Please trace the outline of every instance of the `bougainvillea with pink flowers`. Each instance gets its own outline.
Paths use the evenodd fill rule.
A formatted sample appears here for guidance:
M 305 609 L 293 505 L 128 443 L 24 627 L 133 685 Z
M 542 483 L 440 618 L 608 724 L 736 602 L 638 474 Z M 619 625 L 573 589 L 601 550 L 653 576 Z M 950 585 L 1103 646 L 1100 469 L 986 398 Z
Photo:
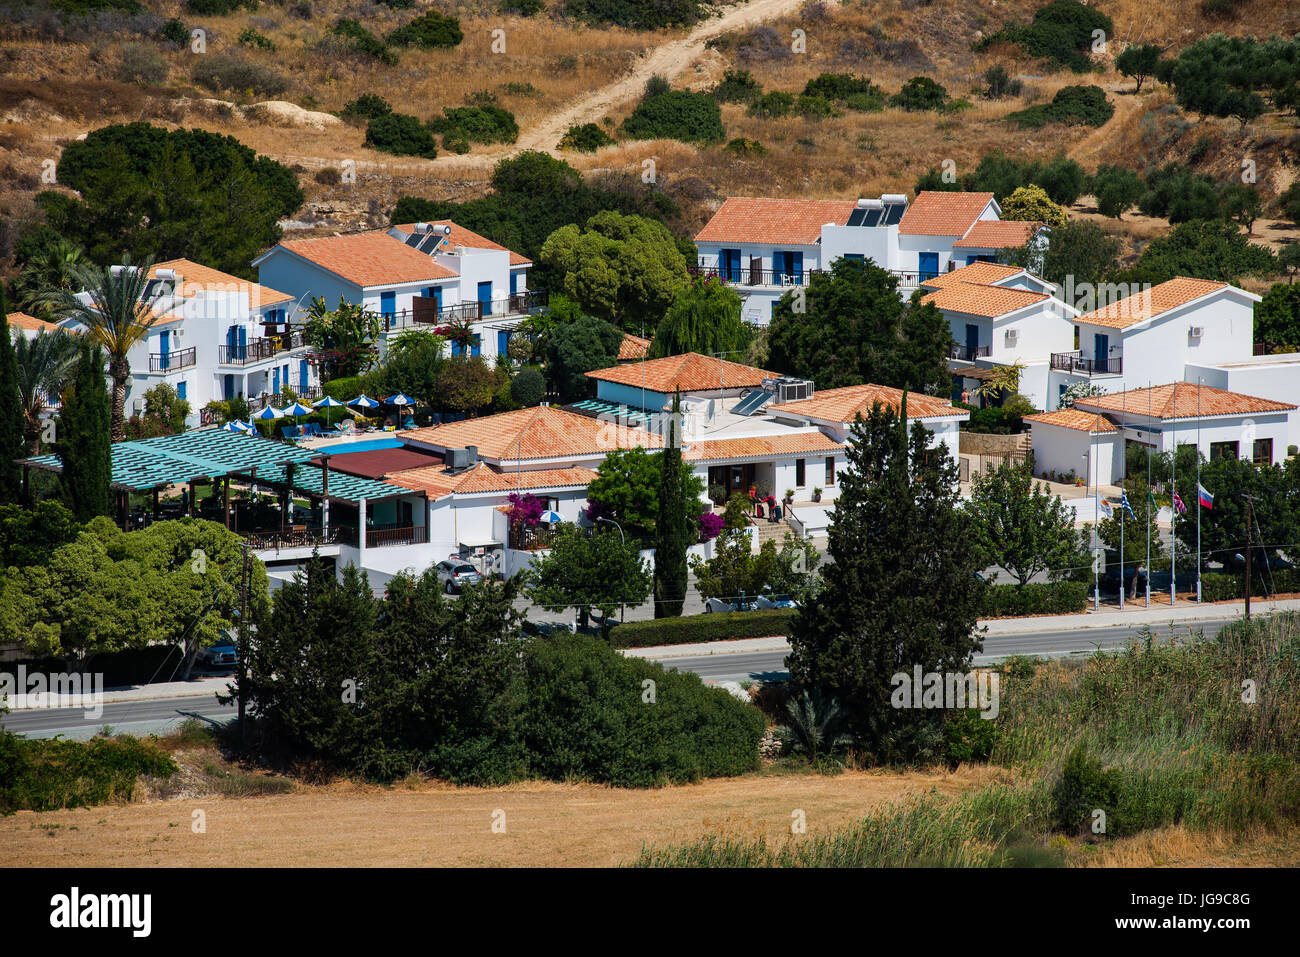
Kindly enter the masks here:
M 510 507 L 509 520 L 512 525 L 521 526 L 527 528 L 536 528 L 540 522 L 540 517 L 546 508 L 546 503 L 543 499 L 529 493 L 510 493 L 509 498 Z
M 700 542 L 707 542 L 717 537 L 721 532 L 724 526 L 724 520 L 722 516 L 710 511 L 705 511 L 698 516 Z

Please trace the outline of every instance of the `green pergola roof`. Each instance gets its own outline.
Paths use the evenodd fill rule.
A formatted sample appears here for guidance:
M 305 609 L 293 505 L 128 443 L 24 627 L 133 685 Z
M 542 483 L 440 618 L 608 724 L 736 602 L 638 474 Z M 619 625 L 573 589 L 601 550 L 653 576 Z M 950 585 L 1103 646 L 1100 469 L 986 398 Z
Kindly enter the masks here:
M 255 469 L 257 481 L 284 485 L 285 465 L 297 463 L 293 479 L 293 488 L 312 494 L 323 495 L 323 478 L 320 467 L 309 464 L 320 453 L 253 435 L 230 432 L 221 428 L 207 428 L 174 435 L 114 444 L 111 449 L 111 481 L 116 488 L 132 491 L 146 491 L 164 485 L 232 476 L 251 478 Z M 400 494 L 412 494 L 412 490 L 331 471 L 329 496 L 340 501 L 357 501 L 362 498 L 386 498 Z M 62 470 L 58 455 L 44 455 L 23 461 L 31 466 L 57 472 Z

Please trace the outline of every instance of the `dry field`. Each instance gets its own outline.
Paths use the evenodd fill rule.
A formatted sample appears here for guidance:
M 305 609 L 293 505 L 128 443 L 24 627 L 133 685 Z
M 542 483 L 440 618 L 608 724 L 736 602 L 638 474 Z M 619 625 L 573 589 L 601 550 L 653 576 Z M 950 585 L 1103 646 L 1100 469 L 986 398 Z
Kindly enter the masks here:
M 881 805 L 928 791 L 950 796 L 1006 776 L 984 767 L 952 772 L 895 774 L 852 770 L 836 776 L 810 774 L 757 775 L 654 790 L 622 790 L 599 786 L 534 782 L 499 788 L 461 788 L 425 783 L 388 789 L 346 783 L 299 787 L 294 793 L 259 797 L 175 799 L 44 813 L 22 812 L 0 820 L 0 866 L 352 866 L 613 866 L 631 862 L 644 842 L 669 843 L 715 832 L 779 840 L 790 833 L 792 811 L 804 810 L 810 835 L 848 822 Z M 206 813 L 206 833 L 194 834 L 191 825 L 196 809 Z M 492 833 L 493 816 L 504 811 L 505 833 Z

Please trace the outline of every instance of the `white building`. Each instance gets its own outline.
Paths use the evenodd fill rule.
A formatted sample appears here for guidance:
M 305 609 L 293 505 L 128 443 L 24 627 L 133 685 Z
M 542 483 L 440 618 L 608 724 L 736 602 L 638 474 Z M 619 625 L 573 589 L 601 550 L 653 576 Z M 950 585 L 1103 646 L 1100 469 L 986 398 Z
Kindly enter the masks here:
M 449 221 L 394 226 L 384 230 L 309 239 L 283 241 L 253 261 L 263 281 L 296 295 L 300 314 L 316 298 L 322 298 L 328 307 L 336 306 L 340 298 L 378 314 L 383 322 L 380 352 L 388 336 L 409 328 L 442 328 L 460 323 L 469 325 L 470 353 L 491 360 L 506 353 L 512 329 L 543 299 L 527 289 L 528 259 Z M 462 351 L 457 343 L 452 353 Z
M 909 295 L 922 281 L 969 263 L 992 259 L 1000 249 L 1024 245 L 1031 236 L 1047 236 L 1043 224 L 1000 222 L 1000 209 L 990 193 L 922 191 L 910 205 L 905 195 L 895 194 L 855 201 L 818 201 L 730 197 L 695 237 L 699 272 L 718 276 L 736 287 L 744 299 L 743 318 L 752 322 L 767 324 L 775 304 L 792 288 L 806 285 L 810 276 L 827 269 L 838 258 L 868 259 L 899 276 L 899 293 Z
M 319 385 L 315 368 L 309 360 L 310 349 L 300 331 L 290 328 L 293 296 L 183 258 L 155 264 L 147 273 L 150 281 L 143 296 L 156 316 L 148 332 L 128 353 L 131 371 L 126 408 L 128 416 L 145 411 L 144 394 L 160 383 L 170 384 L 192 409 L 186 424 L 193 428 L 204 420 L 203 407 L 210 401 L 240 397 L 255 400 L 278 394 L 286 387 L 307 396 Z M 74 319 L 61 324 L 74 331 L 82 328 Z
M 937 307 L 948 321 L 954 344 L 950 356 L 950 369 L 954 374 L 953 399 L 972 391 L 998 366 L 1022 365 L 1019 390 L 1038 409 L 1055 408 L 1055 396 L 1048 396 L 1052 356 L 1070 348 L 1074 334 L 1071 320 L 1077 313 L 1073 308 L 1054 296 L 1057 287 L 1018 267 L 980 261 L 925 281 L 921 288 L 928 291 L 921 301 Z
M 1170 454 L 1179 446 L 1192 445 L 1208 460 L 1230 456 L 1263 465 L 1282 464 L 1298 405 L 1180 381 L 1075 400 L 1073 408 L 1025 417 L 1031 428 L 1036 472 L 1085 477 L 1089 485 L 1119 483 L 1124 477 L 1126 448 L 1134 446 Z
M 15 340 L 20 336 L 30 340 L 35 338 L 42 331 L 52 332 L 58 329 L 58 325 L 21 312 L 13 312 L 7 314 L 11 339 Z

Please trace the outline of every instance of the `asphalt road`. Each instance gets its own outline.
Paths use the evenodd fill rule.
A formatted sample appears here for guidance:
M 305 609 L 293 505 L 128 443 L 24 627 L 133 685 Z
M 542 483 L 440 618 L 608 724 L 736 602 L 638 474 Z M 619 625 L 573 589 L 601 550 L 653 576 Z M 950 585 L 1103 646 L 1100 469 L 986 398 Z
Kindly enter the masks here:
M 171 730 L 187 718 L 181 711 L 222 720 L 235 717 L 235 705 L 219 706 L 212 691 L 185 697 L 105 703 L 99 716 L 89 717 L 79 708 L 27 710 L 0 715 L 0 724 L 14 732 L 32 737 L 50 737 L 61 734 L 70 738 L 89 738 L 106 726 L 119 733 L 148 734 Z M 983 653 L 975 658 L 977 664 L 985 664 L 1013 655 L 1051 657 L 1089 654 L 1095 650 L 1120 647 L 1137 634 L 1140 626 L 1132 625 L 1020 634 L 985 638 Z M 708 681 L 778 680 L 786 677 L 784 649 L 759 652 L 725 652 L 709 655 L 656 658 L 664 666 L 695 672 Z M 1211 637 L 1227 622 L 1223 620 L 1181 623 L 1175 634 L 1185 636 L 1194 628 Z M 1170 638 L 1169 626 L 1152 629 L 1157 638 Z

